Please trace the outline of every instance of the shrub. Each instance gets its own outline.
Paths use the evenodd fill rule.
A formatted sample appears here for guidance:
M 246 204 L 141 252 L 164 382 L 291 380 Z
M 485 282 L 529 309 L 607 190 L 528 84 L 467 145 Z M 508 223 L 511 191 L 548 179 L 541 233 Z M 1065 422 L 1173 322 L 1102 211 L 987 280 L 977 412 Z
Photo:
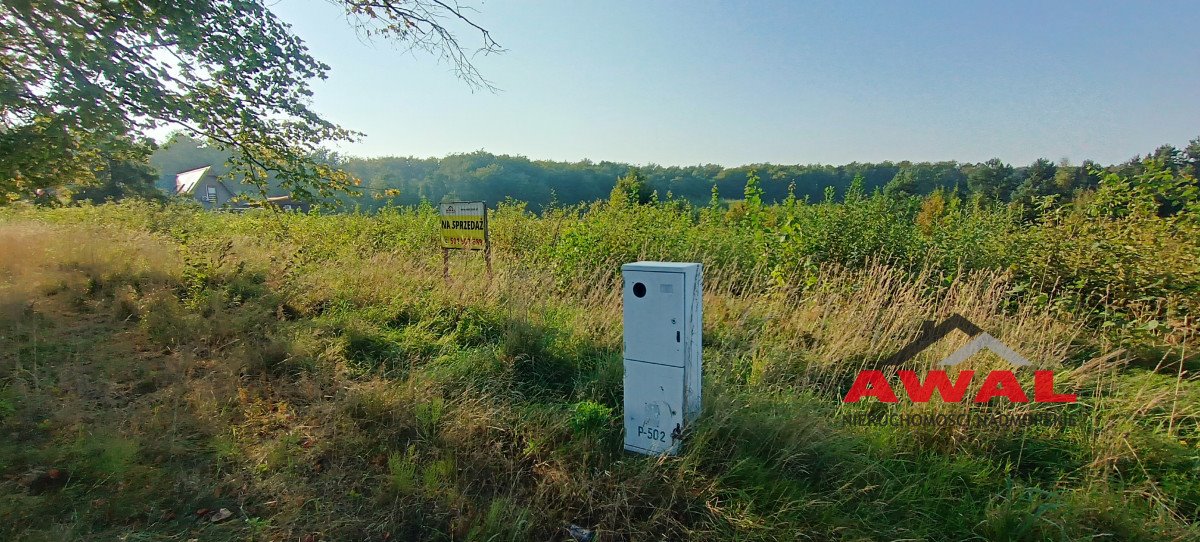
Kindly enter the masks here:
M 613 419 L 613 408 L 591 401 L 583 401 L 572 405 L 569 425 L 574 432 L 584 434 L 595 433 L 610 425 Z

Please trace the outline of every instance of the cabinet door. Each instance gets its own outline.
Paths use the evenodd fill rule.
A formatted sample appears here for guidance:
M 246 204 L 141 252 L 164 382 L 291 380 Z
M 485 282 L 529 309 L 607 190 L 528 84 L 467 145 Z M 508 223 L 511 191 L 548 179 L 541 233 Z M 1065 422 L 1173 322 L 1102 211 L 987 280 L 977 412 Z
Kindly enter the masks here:
M 684 421 L 683 412 L 683 369 L 625 359 L 624 364 L 624 406 L 625 449 L 649 455 L 672 454 L 677 453 Z
M 683 331 L 685 331 L 684 274 L 672 272 L 629 271 L 624 274 L 623 307 L 625 358 L 640 361 L 678 367 L 684 367 Z

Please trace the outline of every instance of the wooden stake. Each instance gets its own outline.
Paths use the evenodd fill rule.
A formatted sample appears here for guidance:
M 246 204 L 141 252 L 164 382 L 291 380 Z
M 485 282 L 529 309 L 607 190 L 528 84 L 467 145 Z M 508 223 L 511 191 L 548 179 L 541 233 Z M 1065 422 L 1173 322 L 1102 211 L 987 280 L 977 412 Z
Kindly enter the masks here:
M 484 253 L 489 284 L 489 286 L 493 276 L 492 260 L 491 256 L 490 235 L 488 221 L 488 211 L 485 205 L 484 209 L 484 213 L 483 217 L 485 237 L 485 246 Z
M 449 251 L 450 249 L 443 247 L 442 251 L 443 255 L 443 277 L 444 281 L 448 286 L 450 277 L 449 272 Z

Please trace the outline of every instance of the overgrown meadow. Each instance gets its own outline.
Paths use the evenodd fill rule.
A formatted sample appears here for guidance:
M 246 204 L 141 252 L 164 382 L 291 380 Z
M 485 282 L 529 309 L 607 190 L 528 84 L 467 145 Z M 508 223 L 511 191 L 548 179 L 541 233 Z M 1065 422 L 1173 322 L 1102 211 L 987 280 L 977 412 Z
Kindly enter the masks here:
M 585 206 L 531 210 L 519 202 L 502 203 L 490 218 L 496 274 L 488 278 L 479 254 L 454 254 L 450 282 L 442 282 L 436 211 L 430 206 L 386 208 L 374 214 L 208 213 L 189 205 L 139 202 L 48 209 L 10 208 L 0 212 L 0 536 L 9 540 L 570 540 L 566 524 L 595 530 L 600 540 L 1200 540 L 1200 391 L 1196 317 L 1200 312 L 1200 202 L 1193 181 L 1151 167 L 1133 178 L 1110 175 L 1070 205 L 1023 209 L 936 192 L 923 198 L 866 193 L 858 185 L 822 200 L 765 205 L 753 177 L 741 201 L 698 207 L 670 199 L 643 201 L 620 183 L 610 199 Z M 702 261 L 705 271 L 704 412 L 678 457 L 644 457 L 622 451 L 620 263 L 642 260 Z M 877 365 L 916 336 L 922 323 L 960 313 L 1056 376 L 1058 388 L 1079 394 L 1075 404 L 841 403 L 856 372 Z M 1070 413 L 1079 422 L 1069 427 L 856 427 L 849 415 L 888 410 L 903 413 Z M 908 368 L 923 372 L 968 339 L 957 333 L 921 354 Z M 967 363 L 978 372 L 1008 367 L 989 353 Z

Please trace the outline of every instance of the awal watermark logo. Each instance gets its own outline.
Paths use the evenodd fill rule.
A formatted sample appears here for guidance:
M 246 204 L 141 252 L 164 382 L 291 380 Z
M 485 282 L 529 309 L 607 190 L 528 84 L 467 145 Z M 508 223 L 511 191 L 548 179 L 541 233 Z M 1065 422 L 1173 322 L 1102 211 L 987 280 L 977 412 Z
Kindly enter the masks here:
M 990 350 L 1017 368 L 1031 365 L 1030 361 L 959 314 L 954 314 L 936 325 L 927 320 L 916 339 L 882 364 L 887 365 L 900 365 L 913 359 L 916 355 L 954 330 L 960 330 L 972 338 L 968 343 L 937 363 L 938 367 L 953 367 L 985 349 Z M 923 382 L 914 370 L 897 370 L 896 374 L 909 399 L 914 402 L 929 402 L 935 393 L 945 402 L 962 402 L 975 376 L 975 370 L 960 370 L 953 382 L 945 369 L 930 370 Z M 1012 370 L 989 371 L 971 402 L 988 403 L 994 398 L 1005 397 L 1011 402 L 1025 403 L 1031 400 Z M 862 370 L 857 376 L 852 386 L 843 399 L 844 403 L 856 403 L 867 397 L 874 397 L 884 403 L 896 403 L 900 400 L 882 370 Z M 1033 402 L 1046 403 L 1076 403 L 1076 394 L 1056 393 L 1053 371 L 1034 370 Z

